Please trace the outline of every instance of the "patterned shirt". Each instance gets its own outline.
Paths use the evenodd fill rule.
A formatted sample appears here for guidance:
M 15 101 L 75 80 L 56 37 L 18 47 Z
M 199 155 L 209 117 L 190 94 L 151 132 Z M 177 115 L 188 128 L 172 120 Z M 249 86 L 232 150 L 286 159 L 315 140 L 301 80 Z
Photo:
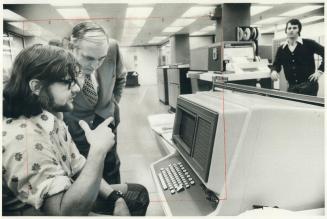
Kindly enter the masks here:
M 3 118 L 2 128 L 3 127 L 2 171 L 3 187 L 3 205 L 6 209 L 13 210 L 19 210 L 26 203 L 38 209 L 42 206 L 44 199 L 64 191 L 68 189 L 73 182 L 72 177 L 82 169 L 86 160 L 78 151 L 68 131 L 68 128 L 62 120 L 62 114 L 60 114 L 60 119 L 47 111 L 43 111 L 41 115 L 29 118 L 22 116 L 16 119 L 8 118 Z

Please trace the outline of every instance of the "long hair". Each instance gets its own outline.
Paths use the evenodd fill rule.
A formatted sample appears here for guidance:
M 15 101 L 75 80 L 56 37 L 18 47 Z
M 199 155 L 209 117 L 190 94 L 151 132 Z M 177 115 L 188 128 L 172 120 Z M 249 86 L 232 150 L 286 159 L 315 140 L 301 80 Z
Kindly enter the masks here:
M 70 76 L 74 81 L 78 71 L 79 65 L 73 55 L 68 51 L 58 47 L 47 45 L 36 44 L 21 51 L 16 58 L 13 64 L 10 77 L 3 90 L 3 116 L 9 118 L 17 118 L 22 115 L 28 117 L 39 115 L 42 111 L 42 107 L 38 96 L 32 93 L 29 85 L 30 79 L 37 79 L 41 81 L 42 85 L 42 89 L 47 89 L 48 86 L 55 82 L 68 76 Z

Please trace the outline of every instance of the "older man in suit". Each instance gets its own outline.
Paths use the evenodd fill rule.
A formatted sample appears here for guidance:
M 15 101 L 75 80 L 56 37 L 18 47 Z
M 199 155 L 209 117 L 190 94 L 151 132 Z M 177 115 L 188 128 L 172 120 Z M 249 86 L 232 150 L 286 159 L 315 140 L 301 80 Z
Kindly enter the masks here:
M 120 120 L 118 103 L 121 97 L 122 91 L 126 81 L 126 74 L 117 42 L 113 39 L 109 39 L 103 28 L 99 25 L 93 22 L 84 22 L 74 26 L 70 39 L 70 48 L 82 67 L 82 72 L 85 77 L 82 92 L 79 93 L 74 100 L 74 110 L 64 114 L 64 119 L 75 142 L 81 154 L 87 156 L 90 147 L 85 137 L 85 134 L 78 124 L 79 119 L 87 122 L 91 128 L 95 128 L 108 117 L 114 117 L 114 121 L 111 127 L 115 136 L 116 144 L 108 153 L 105 160 L 103 177 L 109 184 L 116 184 L 120 183 L 120 161 L 117 152 L 117 127 Z

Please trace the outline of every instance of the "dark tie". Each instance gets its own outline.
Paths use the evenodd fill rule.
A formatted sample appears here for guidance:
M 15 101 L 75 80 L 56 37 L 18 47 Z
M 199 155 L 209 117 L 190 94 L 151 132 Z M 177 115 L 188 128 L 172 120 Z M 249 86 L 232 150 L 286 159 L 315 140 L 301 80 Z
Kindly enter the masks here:
M 85 79 L 84 84 L 82 90 L 83 93 L 86 98 L 95 106 L 98 100 L 98 95 L 93 85 L 90 75 L 85 75 Z

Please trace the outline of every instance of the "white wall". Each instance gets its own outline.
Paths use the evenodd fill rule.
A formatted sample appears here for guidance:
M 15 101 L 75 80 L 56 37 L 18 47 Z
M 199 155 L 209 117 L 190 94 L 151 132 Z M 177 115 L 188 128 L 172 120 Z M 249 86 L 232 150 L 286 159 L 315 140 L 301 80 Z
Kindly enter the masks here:
M 124 63 L 128 71 L 135 71 L 139 74 L 138 79 L 139 79 L 139 83 L 141 86 L 144 85 L 156 84 L 157 83 L 156 74 L 156 69 L 158 65 L 158 47 L 154 46 L 149 46 L 145 47 L 121 47 L 122 56 L 123 56 Z
M 274 37 L 274 34 L 272 33 L 270 34 L 263 34 L 259 36 L 258 41 L 259 46 L 264 45 L 268 45 L 272 46 Z
M 190 50 L 201 47 L 208 46 L 213 43 L 213 36 L 197 36 L 199 37 L 194 36 L 190 36 L 189 40 L 190 44 Z

